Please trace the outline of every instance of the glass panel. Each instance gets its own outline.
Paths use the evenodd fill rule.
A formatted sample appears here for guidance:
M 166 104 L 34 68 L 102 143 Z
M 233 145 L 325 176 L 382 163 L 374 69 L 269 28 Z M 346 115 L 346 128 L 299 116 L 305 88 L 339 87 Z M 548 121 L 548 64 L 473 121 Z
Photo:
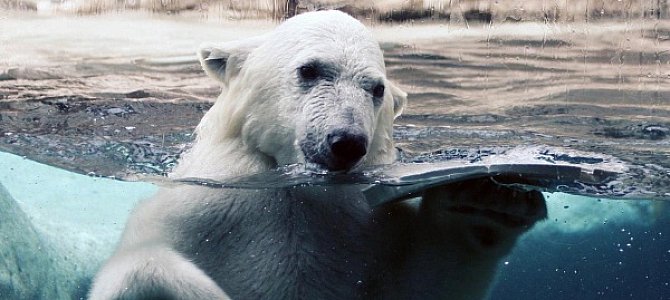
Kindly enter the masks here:
M 482 298 L 596 298 L 665 299 L 670 293 L 670 243 L 668 239 L 670 183 L 670 0 L 571 1 L 453 0 L 396 1 L 218 0 L 118 0 L 82 1 L 0 0 L 0 287 L 0 299 L 85 299 L 93 286 L 112 282 L 105 269 L 127 275 L 125 256 L 147 263 L 156 261 L 174 281 L 191 283 L 198 288 L 158 289 L 154 297 L 195 297 L 188 291 L 210 291 L 199 298 L 212 298 L 220 289 L 234 298 L 300 297 L 333 298 L 408 296 Z M 367 40 L 350 19 L 311 13 L 332 8 L 346 13 L 367 27 L 383 52 L 383 68 L 374 62 L 376 50 L 363 46 Z M 308 13 L 316 17 L 278 38 L 248 39 L 273 32 L 287 19 Z M 195 129 L 217 100 L 224 108 Z M 195 52 L 205 48 L 203 65 L 215 74 L 208 78 Z M 255 126 L 263 122 L 283 122 L 266 131 Z M 385 135 L 392 135 L 395 145 L 379 148 Z M 320 130 L 328 131 L 321 142 L 310 141 Z M 161 280 L 154 270 L 137 276 Z M 396 162 L 382 157 L 398 148 Z M 401 106 L 401 90 L 407 93 L 407 105 Z M 401 112 L 390 133 L 392 114 Z M 252 118 L 255 125 L 234 124 Z M 207 137 L 207 130 L 222 134 Z

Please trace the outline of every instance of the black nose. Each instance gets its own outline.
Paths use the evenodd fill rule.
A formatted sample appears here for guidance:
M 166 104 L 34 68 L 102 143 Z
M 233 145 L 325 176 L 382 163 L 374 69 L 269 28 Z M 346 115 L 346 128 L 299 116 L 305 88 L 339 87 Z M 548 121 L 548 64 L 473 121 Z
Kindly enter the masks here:
M 336 131 L 328 135 L 328 143 L 335 162 L 332 169 L 346 169 L 352 166 L 360 160 L 367 152 L 367 137 L 363 134 L 348 132 L 350 131 L 340 130 L 341 131 Z

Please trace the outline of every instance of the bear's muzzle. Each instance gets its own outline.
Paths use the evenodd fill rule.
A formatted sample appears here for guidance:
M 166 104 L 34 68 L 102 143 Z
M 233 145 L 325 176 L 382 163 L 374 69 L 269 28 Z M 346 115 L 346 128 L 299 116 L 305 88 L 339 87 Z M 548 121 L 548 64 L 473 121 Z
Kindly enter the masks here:
M 336 171 L 349 170 L 354 166 L 367 154 L 368 140 L 367 135 L 354 131 L 340 129 L 342 130 L 336 130 L 327 135 L 327 142 L 331 155 L 329 163 L 327 164 L 330 171 Z

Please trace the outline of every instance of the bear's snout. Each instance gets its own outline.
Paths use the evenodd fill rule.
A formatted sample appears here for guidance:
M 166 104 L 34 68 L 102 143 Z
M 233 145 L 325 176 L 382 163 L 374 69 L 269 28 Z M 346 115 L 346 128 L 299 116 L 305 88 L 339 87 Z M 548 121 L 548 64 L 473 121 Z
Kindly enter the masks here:
M 367 136 L 364 134 L 349 130 L 336 130 L 327 135 L 327 141 L 332 157 L 332 161 L 328 164 L 328 168 L 333 171 L 344 170 L 348 170 L 354 166 L 367 154 L 368 140 Z
M 357 166 L 368 153 L 369 141 L 368 135 L 359 128 L 352 126 L 346 126 L 329 130 L 320 134 L 316 130 L 308 132 L 299 142 L 306 163 L 315 165 L 320 169 L 325 169 L 329 171 L 348 171 Z

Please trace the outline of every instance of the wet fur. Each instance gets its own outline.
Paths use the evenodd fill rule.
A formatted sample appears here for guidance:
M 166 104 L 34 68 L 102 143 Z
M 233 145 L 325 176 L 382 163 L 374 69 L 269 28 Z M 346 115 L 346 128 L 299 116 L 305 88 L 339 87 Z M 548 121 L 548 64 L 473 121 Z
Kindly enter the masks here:
M 259 299 L 339 299 L 382 298 L 387 299 L 430 298 L 473 299 L 485 297 L 496 272 L 499 260 L 509 253 L 518 237 L 546 214 L 542 194 L 519 192 L 501 186 L 489 178 L 429 190 L 420 198 L 376 208 L 370 207 L 358 187 L 338 186 L 256 190 L 230 190 L 193 186 L 179 186 L 161 189 L 156 196 L 141 203 L 131 214 L 118 249 L 96 276 L 90 299 L 127 299 L 150 298 L 185 299 Z M 346 119 L 348 106 L 360 114 L 357 128 L 369 135 L 368 153 L 359 165 L 390 163 L 396 158 L 392 138 L 392 121 L 402 110 L 407 95 L 385 78 L 386 90 L 379 104 L 372 101 L 364 86 L 350 86 L 360 70 L 365 69 L 380 77 L 385 73 L 379 47 L 360 23 L 340 12 L 319 12 L 302 15 L 281 25 L 274 34 L 279 37 L 266 36 L 217 47 L 205 47 L 200 54 L 206 72 L 224 84 L 224 92 L 198 126 L 198 139 L 173 176 L 195 176 L 220 180 L 243 174 L 266 171 L 288 163 L 309 163 L 310 150 L 321 156 L 320 140 L 330 126 L 340 126 Z M 297 46 L 285 35 L 294 30 L 304 41 L 294 53 L 329 54 L 310 50 L 324 40 L 338 40 L 329 49 L 346 48 L 344 53 L 360 55 L 343 61 L 342 72 L 351 72 L 344 89 L 332 90 L 346 104 L 317 104 L 304 110 L 284 107 L 315 100 L 314 94 L 301 92 L 292 77 L 296 68 L 282 52 Z M 298 116 L 296 112 L 316 109 L 326 109 L 316 115 Z M 273 54 L 280 63 L 272 68 L 268 60 Z M 506 215 L 513 220 L 526 220 L 520 223 L 505 223 Z M 275 81 L 261 80 L 258 76 L 267 76 Z M 268 66 L 261 72 L 255 66 Z

